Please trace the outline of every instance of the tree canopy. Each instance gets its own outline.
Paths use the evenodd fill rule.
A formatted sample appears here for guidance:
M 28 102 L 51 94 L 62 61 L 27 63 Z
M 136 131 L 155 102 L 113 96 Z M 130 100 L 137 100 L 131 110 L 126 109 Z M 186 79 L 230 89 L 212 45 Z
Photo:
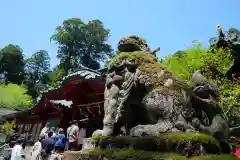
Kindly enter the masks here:
M 38 50 L 40 51 L 35 52 L 31 57 L 25 60 L 25 67 L 28 77 L 35 81 L 42 79 L 45 73 L 46 74 L 50 69 L 50 58 L 47 51 L 43 50 Z
M 112 56 L 113 52 L 112 47 L 105 42 L 108 40 L 110 33 L 110 29 L 105 29 L 103 23 L 99 20 L 92 20 L 87 23 L 83 22 L 80 18 L 73 18 L 72 19 L 68 19 L 63 22 L 62 26 L 56 26 L 56 32 L 51 37 L 52 40 L 58 44 L 58 52 L 57 56 L 60 60 L 66 73 L 70 70 L 68 69 L 79 67 L 81 64 L 92 69 L 100 69 L 100 62 L 104 61 L 108 58 Z
M 186 48 L 183 53 L 180 57 L 175 53 L 166 57 L 160 62 L 170 70 L 180 75 L 187 81 L 189 81 L 194 71 L 199 70 L 211 81 L 215 83 L 219 86 L 220 90 L 220 98 L 223 110 L 226 116 L 229 117 L 238 116 L 240 112 L 240 86 L 237 82 L 233 82 L 227 79 L 224 75 L 226 73 L 233 63 L 233 58 L 229 49 L 216 49 L 211 52 L 208 48 L 203 48 L 201 44 L 195 41 L 192 48 Z
M 24 59 L 23 55 L 22 50 L 18 45 L 9 44 L 0 50 L 0 78 L 2 82 L 6 83 L 10 82 L 12 83 L 21 84 L 24 79 L 24 63 L 23 59 Z
M 25 62 L 25 80 L 24 82 L 28 89 L 28 93 L 34 97 L 37 97 L 41 90 L 46 89 L 47 85 L 47 84 L 51 84 L 49 75 L 50 67 L 50 58 L 47 51 L 43 50 L 38 50 L 40 51 L 35 52 L 31 57 L 26 59 Z
M 0 93 L 0 107 L 3 108 L 20 109 L 24 109 L 28 108 L 32 106 L 32 98 L 31 96 L 27 94 L 27 89 L 19 85 L 14 84 L 10 84 L 6 85 L 1 84 L 0 87 L 1 92 Z

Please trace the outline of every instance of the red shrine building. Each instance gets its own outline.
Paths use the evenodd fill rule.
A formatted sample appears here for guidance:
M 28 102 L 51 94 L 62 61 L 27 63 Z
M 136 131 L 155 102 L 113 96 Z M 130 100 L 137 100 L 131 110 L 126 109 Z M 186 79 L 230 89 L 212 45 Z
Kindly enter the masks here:
M 43 126 L 48 122 L 51 126 L 60 127 L 66 130 L 71 120 L 79 120 L 79 121 L 87 119 L 87 123 L 86 127 L 87 131 L 87 137 L 91 135 L 93 131 L 97 129 L 102 128 L 103 110 L 104 98 L 104 93 L 105 81 L 104 77 L 101 73 L 94 70 L 84 68 L 63 78 L 61 85 L 57 88 L 48 90 L 43 92 L 37 99 L 35 106 L 31 109 L 20 114 L 15 116 L 17 123 L 17 129 L 20 134 L 24 132 L 28 131 L 32 133 L 32 140 L 37 140 L 39 134 Z

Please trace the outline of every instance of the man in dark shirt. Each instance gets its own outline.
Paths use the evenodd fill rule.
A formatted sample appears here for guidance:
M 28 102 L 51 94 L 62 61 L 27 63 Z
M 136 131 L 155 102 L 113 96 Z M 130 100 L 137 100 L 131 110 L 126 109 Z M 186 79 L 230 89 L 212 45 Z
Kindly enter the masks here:
M 54 144 L 55 142 L 53 138 L 52 139 L 53 133 L 54 132 L 50 132 L 49 131 L 48 136 L 47 135 L 43 141 L 42 147 L 44 154 L 43 159 L 47 159 L 49 155 L 50 155 L 54 148 Z

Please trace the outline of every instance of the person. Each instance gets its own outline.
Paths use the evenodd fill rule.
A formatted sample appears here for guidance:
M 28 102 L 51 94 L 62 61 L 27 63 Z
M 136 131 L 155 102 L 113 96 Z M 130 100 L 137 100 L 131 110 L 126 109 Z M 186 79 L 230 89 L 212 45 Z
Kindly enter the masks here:
M 9 160 L 21 160 L 23 156 L 22 139 L 21 141 L 21 139 L 17 139 L 16 143 L 12 149 L 11 155 L 11 159 Z
M 75 120 L 73 120 L 70 126 L 70 127 L 67 128 L 67 136 L 68 142 L 69 144 L 68 149 L 72 151 L 76 151 L 78 147 L 78 143 L 79 131 L 78 122 Z
M 49 130 L 49 123 L 47 122 L 46 124 L 42 129 L 40 133 L 40 137 L 45 138 L 45 136 Z
M 232 154 L 238 158 L 240 158 L 240 145 L 237 145 L 235 149 L 233 150 Z
M 46 136 L 44 140 L 43 139 L 42 148 L 42 155 L 43 159 L 48 159 L 48 158 L 51 154 L 52 150 L 53 152 L 55 142 L 53 138 L 52 139 L 53 132 L 50 131 L 48 134 L 47 138 Z
M 54 148 L 57 153 L 62 152 L 64 151 L 66 142 L 66 137 L 64 133 L 64 130 L 61 128 L 60 127 L 58 131 L 59 133 L 55 136 L 54 140 L 55 138 L 55 144 Z
M 50 132 L 52 132 L 53 133 L 52 138 L 53 138 L 53 140 L 56 135 L 56 128 L 55 127 L 51 127 Z M 48 137 L 48 135 L 44 135 L 47 137 Z
M 41 158 L 42 143 L 42 139 L 40 136 L 38 140 L 34 145 L 32 150 L 32 154 L 33 160 L 40 160 Z
M 78 141 L 79 149 L 80 151 L 82 149 L 83 141 L 86 136 L 86 122 L 84 122 L 86 121 L 82 122 L 81 126 L 79 127 L 81 127 L 79 133 Z

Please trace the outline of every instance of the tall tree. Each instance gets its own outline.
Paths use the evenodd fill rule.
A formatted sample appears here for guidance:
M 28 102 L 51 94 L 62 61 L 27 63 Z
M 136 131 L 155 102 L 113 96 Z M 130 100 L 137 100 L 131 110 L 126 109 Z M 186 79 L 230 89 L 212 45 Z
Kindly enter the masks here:
M 0 52 L 0 79 L 6 83 L 11 82 L 11 83 L 20 84 L 23 82 L 24 78 L 24 61 L 23 59 L 24 57 L 22 53 L 22 49 L 18 46 L 16 45 L 10 44 L 1 49 Z
M 38 81 L 36 80 L 41 80 L 44 76 L 50 69 L 50 58 L 47 51 L 43 50 L 40 50 L 36 52 L 35 52 L 30 58 L 26 59 L 25 67 L 27 75 L 30 76 L 31 80 Z
M 25 84 L 26 84 L 28 89 L 28 93 L 35 98 L 39 93 L 40 91 L 45 89 L 47 84 L 50 83 L 51 85 L 51 82 L 49 82 L 49 78 L 48 74 L 50 70 L 50 58 L 47 51 L 43 50 L 38 50 L 40 51 L 35 52 L 31 57 L 25 60 L 25 69 L 26 75 Z
M 92 69 L 96 69 L 100 68 L 100 62 L 101 62 L 112 56 L 112 49 L 110 45 L 106 43 L 109 37 L 110 33 L 110 29 L 105 29 L 103 23 L 99 20 L 94 20 L 87 22 L 89 23 L 84 23 L 81 19 L 77 18 L 71 18 L 73 19 L 68 19 L 63 22 L 62 26 L 57 26 L 55 34 L 51 35 L 51 39 L 58 44 L 58 53 L 57 57 L 59 58 L 61 62 L 64 66 L 64 69 L 66 73 L 72 68 L 79 67 L 81 64 Z

